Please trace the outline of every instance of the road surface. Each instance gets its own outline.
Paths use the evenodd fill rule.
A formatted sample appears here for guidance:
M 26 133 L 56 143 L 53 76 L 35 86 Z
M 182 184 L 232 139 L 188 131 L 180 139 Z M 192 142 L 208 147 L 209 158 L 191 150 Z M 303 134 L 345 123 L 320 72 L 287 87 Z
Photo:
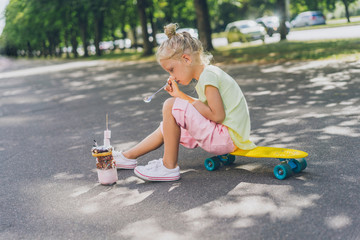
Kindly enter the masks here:
M 257 145 L 294 148 L 309 152 L 307 170 L 284 181 L 277 180 L 273 175 L 273 168 L 280 162 L 270 159 L 254 159 L 238 157 L 234 164 L 209 173 L 203 166 L 203 160 L 211 155 L 199 149 L 192 150 L 181 148 L 179 156 L 182 178 L 177 182 L 148 183 L 136 178 L 132 170 L 119 170 L 117 184 L 113 186 L 98 185 L 95 167 L 95 159 L 89 153 L 94 139 L 102 143 L 106 112 L 109 114 L 109 127 L 112 132 L 111 142 L 115 149 L 124 149 L 135 144 L 158 126 L 161 119 L 162 102 L 168 97 L 166 92 L 161 92 L 147 105 L 142 99 L 157 90 L 167 78 L 167 74 L 155 63 L 123 63 L 116 61 L 90 61 L 56 62 L 40 60 L 28 61 L 1 60 L 8 66 L 0 72 L 0 147 L 1 169 L 0 239 L 12 240 L 23 239 L 184 239 L 188 240 L 209 239 L 330 239 L 360 240 L 359 172 L 358 161 L 360 140 L 360 62 L 319 61 L 293 62 L 280 65 L 234 65 L 222 66 L 240 85 L 248 101 L 252 122 L 252 139 Z M 140 166 L 163 155 L 161 148 L 139 159 Z M 194 95 L 192 86 L 183 90 Z
M 341 27 L 316 29 L 308 30 L 292 31 L 288 34 L 287 39 L 293 41 L 301 41 L 316 40 L 339 39 L 356 38 L 360 38 L 360 25 L 355 25 L 353 26 L 347 26 Z M 227 46 L 228 43 L 226 38 L 218 38 L 212 40 L 214 47 Z M 280 41 L 280 35 L 276 34 L 271 37 L 266 36 L 265 43 L 272 43 Z M 260 40 L 253 42 L 260 44 L 263 42 Z M 241 45 L 241 43 L 231 43 L 234 45 Z

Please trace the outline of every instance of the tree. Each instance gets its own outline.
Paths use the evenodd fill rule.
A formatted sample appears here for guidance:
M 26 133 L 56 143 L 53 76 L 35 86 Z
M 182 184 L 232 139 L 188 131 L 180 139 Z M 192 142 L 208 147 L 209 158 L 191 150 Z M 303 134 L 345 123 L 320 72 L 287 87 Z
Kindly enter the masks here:
M 148 56 L 153 54 L 152 47 L 152 45 L 149 40 L 149 36 L 147 28 L 147 18 L 145 9 L 146 7 L 146 0 L 137 0 L 137 5 L 140 21 L 142 30 L 143 40 L 143 54 L 144 56 Z
M 357 0 L 341 0 L 344 5 L 345 9 L 346 19 L 347 17 L 347 22 L 350 23 L 350 19 L 349 6 L 350 4 L 355 2 Z
M 93 16 L 94 26 L 94 42 L 97 56 L 101 56 L 100 42 L 102 41 L 104 30 L 104 24 L 105 12 L 107 9 L 107 5 L 108 1 L 106 0 L 94 0 L 92 1 L 91 2 L 91 11 Z
M 87 57 L 89 56 L 88 50 L 89 42 L 89 36 L 88 21 L 89 16 L 88 15 L 89 9 L 89 5 L 87 1 L 80 1 L 80 4 L 78 4 L 76 10 L 79 13 L 77 14 L 78 20 L 77 18 L 80 35 L 82 41 L 84 53 L 84 56 Z
M 199 38 L 200 40 L 203 44 L 205 50 L 210 51 L 214 49 L 212 43 L 211 36 L 212 30 L 211 32 L 210 21 L 209 12 L 207 2 L 207 0 L 194 0 L 194 4 L 196 12 L 197 20 L 197 26 L 199 33 Z
M 286 6 L 286 0 L 277 0 L 277 3 L 279 11 L 280 28 L 279 33 L 280 31 L 280 39 L 281 41 L 286 40 L 287 32 L 286 23 L 287 19 Z

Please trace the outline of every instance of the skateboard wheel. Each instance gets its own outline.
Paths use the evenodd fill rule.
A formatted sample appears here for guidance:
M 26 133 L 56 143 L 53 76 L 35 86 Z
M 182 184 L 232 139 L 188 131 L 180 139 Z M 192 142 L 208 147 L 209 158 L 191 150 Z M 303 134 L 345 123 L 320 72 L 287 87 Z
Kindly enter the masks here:
M 282 180 L 292 175 L 292 173 L 293 173 L 291 168 L 287 163 L 283 163 L 274 167 L 274 174 L 277 179 Z
M 209 171 L 213 171 L 219 168 L 220 166 L 220 161 L 217 157 L 213 157 L 211 158 L 207 158 L 204 162 L 205 168 Z
M 230 154 L 224 154 L 226 155 L 222 155 L 218 156 L 221 161 L 224 165 L 231 165 L 235 160 L 235 156 Z
M 307 163 L 305 159 L 306 158 L 303 158 L 298 160 L 301 166 L 301 170 L 302 170 L 306 169 L 307 165 Z

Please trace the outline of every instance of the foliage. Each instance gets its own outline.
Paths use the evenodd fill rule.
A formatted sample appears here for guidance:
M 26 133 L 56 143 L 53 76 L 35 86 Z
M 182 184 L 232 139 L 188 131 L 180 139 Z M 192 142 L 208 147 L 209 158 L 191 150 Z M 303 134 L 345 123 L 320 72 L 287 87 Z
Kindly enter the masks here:
M 171 22 L 177 22 L 182 27 L 188 27 L 197 28 L 197 10 L 193 0 L 141 0 L 145 10 L 143 22 L 139 20 L 139 9 L 137 4 L 140 0 L 16 0 L 10 0 L 5 12 L 6 24 L 0 39 L 0 48 L 8 55 L 49 56 L 61 57 L 65 53 L 67 57 L 77 57 L 80 48 L 85 56 L 91 55 L 92 48 L 96 48 L 96 54 L 101 55 L 105 50 L 102 46 L 102 41 L 110 41 L 114 42 L 119 39 L 131 38 L 133 50 L 144 45 L 143 30 L 147 29 L 150 35 L 148 39 L 154 39 L 156 33 L 162 32 L 163 26 Z M 278 0 L 207 0 L 211 29 L 207 32 L 222 32 L 229 22 L 244 19 L 255 19 L 262 16 L 278 14 Z M 301 11 L 312 10 L 333 10 L 338 2 L 348 7 L 354 2 L 360 0 L 291 0 L 290 11 L 292 18 Z M 147 24 L 146 28 L 140 28 L 141 24 Z M 204 34 L 204 30 L 199 28 L 199 33 Z M 153 42 L 151 47 L 155 47 L 157 43 Z

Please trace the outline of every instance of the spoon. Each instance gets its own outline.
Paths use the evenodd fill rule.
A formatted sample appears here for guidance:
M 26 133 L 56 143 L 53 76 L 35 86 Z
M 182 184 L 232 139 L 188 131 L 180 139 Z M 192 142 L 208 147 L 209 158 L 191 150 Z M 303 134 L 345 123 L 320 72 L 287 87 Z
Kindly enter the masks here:
M 155 93 L 148 97 L 146 97 L 142 100 L 145 100 L 143 101 L 147 103 L 151 102 L 151 101 L 154 96 L 168 85 L 168 83 L 166 83 L 166 84 L 155 92 Z

